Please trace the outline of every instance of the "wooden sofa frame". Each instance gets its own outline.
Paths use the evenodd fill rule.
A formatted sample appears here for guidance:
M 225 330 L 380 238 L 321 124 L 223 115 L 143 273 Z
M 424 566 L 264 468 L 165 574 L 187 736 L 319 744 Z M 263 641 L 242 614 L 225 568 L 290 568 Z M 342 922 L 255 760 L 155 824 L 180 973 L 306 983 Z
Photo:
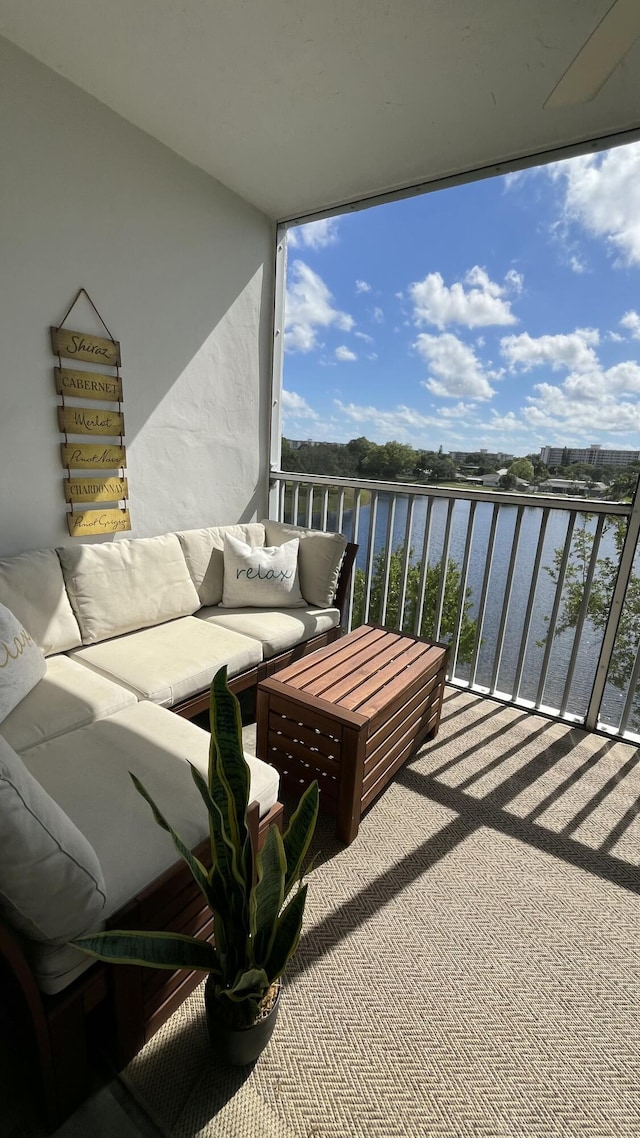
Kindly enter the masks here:
M 202 973 L 164 970 L 96 962 L 58 995 L 46 995 L 38 988 L 19 936 L 0 919 L 0 993 L 22 1042 L 31 1048 L 40 1076 L 46 1124 L 53 1131 L 85 1098 L 91 1086 L 91 1056 L 101 1054 L 118 1071 L 128 1063 L 202 980 Z M 186 865 L 180 860 L 108 920 L 106 927 L 174 931 L 205 938 L 212 936 L 212 917 Z M 342 615 L 339 626 L 230 679 L 229 686 L 236 694 L 251 688 L 280 668 L 342 636 L 351 578 L 358 547 L 349 542 L 344 555 L 334 603 Z M 261 848 L 271 823 L 283 829 L 283 807 L 278 801 L 261 820 L 257 802 L 250 805 L 247 820 L 254 848 Z M 190 719 L 209 707 L 209 689 L 170 709 Z M 194 851 L 205 863 L 209 862 L 209 844 L 207 840 Z

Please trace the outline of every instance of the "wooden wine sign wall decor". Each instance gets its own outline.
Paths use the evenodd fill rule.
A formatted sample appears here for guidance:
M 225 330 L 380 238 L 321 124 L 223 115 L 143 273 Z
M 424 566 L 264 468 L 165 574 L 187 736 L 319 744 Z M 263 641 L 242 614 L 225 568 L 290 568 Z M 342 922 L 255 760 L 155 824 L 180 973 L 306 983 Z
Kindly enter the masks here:
M 54 370 L 56 390 L 61 399 L 58 409 L 58 424 L 64 439 L 61 449 L 62 463 L 66 470 L 63 493 L 71 511 L 66 514 L 71 537 L 123 532 L 131 529 L 128 501 L 124 416 L 122 409 L 122 389 L 120 344 L 113 339 L 86 290 L 81 288 L 59 326 L 50 328 L 52 349 L 59 361 Z M 109 335 L 107 339 L 61 327 L 83 292 Z M 69 362 L 89 362 L 116 372 L 75 369 Z M 91 504 L 99 508 L 76 510 L 76 504 Z M 79 477 L 74 471 L 102 472 Z M 104 404 L 118 404 L 115 409 Z

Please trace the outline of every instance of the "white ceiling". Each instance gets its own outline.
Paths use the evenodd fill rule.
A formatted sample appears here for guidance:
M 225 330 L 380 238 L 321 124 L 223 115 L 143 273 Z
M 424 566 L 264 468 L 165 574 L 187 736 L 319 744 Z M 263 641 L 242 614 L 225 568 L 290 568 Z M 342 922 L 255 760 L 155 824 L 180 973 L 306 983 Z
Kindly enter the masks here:
M 640 39 L 594 99 L 578 106 L 544 110 L 543 103 L 609 6 L 612 0 L 0 0 L 0 33 L 225 184 L 273 218 L 286 219 L 453 174 L 640 127 Z

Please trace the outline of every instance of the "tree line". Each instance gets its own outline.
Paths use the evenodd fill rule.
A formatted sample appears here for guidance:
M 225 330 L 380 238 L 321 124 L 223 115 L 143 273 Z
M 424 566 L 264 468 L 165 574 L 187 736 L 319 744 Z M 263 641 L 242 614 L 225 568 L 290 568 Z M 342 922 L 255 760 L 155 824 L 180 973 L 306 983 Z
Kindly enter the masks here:
M 480 476 L 495 473 L 505 465 L 498 457 L 482 451 L 468 454 L 463 463 L 456 463 L 441 447 L 437 450 L 417 449 L 394 440 L 379 445 L 362 436 L 343 444 L 328 442 L 306 442 L 293 446 L 287 438 L 282 438 L 281 469 L 297 473 L 323 475 L 339 478 L 443 484 L 463 480 L 466 475 Z M 548 468 L 540 460 L 539 455 L 529 454 L 511 460 L 499 481 L 500 489 L 516 490 L 522 481 L 534 487 L 554 476 L 594 485 L 603 482 L 607 487 L 605 497 L 610 500 L 624 500 L 632 497 L 640 472 L 640 464 L 633 464 L 625 468 L 592 466 L 578 463 Z

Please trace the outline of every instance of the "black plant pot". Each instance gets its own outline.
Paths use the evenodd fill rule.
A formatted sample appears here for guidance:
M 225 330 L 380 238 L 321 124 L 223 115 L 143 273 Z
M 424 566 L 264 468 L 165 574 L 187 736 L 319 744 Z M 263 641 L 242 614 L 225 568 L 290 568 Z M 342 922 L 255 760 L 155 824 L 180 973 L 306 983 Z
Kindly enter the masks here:
M 279 985 L 277 994 L 271 1009 L 255 1023 L 247 1027 L 231 1028 L 224 1022 L 220 1014 L 219 1005 L 213 993 L 212 977 L 208 977 L 205 983 L 205 1005 L 208 1031 L 212 1050 L 216 1059 L 222 1063 L 237 1066 L 248 1065 L 256 1060 L 269 1042 L 273 1032 L 278 1014 L 281 992 L 281 985 Z

